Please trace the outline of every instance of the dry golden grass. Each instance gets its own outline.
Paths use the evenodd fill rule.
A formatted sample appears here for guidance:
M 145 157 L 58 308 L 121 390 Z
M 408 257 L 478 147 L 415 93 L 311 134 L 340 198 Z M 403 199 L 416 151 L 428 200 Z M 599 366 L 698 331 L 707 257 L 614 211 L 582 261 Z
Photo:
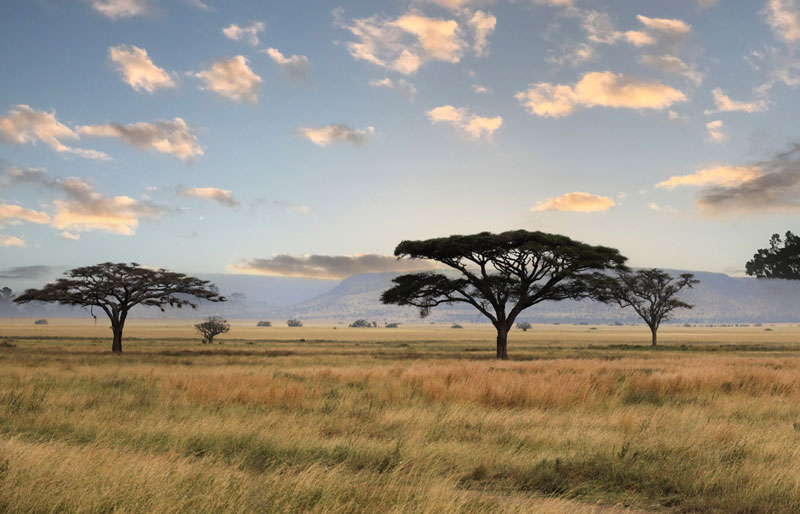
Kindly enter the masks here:
M 224 345 L 202 346 L 185 323 L 132 323 L 122 356 L 111 355 L 106 328 L 52 321 L 46 327 L 3 322 L 0 331 L 14 346 L 0 347 L 0 509 L 4 512 L 593 512 L 600 513 L 646 511 L 745 513 L 800 512 L 800 330 L 789 326 L 711 329 L 670 328 L 663 333 L 664 348 L 649 349 L 647 331 L 637 327 L 537 327 L 526 333 L 515 331 L 510 342 L 511 362 L 492 360 L 491 332 L 480 326 L 456 330 L 438 326 L 397 329 L 258 329 L 234 325 Z

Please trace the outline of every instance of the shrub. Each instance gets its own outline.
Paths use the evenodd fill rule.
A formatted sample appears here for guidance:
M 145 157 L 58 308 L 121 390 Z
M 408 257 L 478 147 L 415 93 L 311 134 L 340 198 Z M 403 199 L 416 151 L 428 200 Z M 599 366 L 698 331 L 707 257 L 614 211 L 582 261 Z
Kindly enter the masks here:
M 391 323 L 387 323 L 385 324 L 385 328 L 397 328 L 399 327 L 399 323 L 393 322 Z
M 302 327 L 303 325 L 302 321 L 297 319 L 288 319 L 287 322 L 288 327 Z
M 45 319 L 39 319 L 34 322 L 35 325 L 47 325 L 48 323 L 49 322 Z
M 462 325 L 455 323 L 450 327 L 453 329 L 462 329 L 463 327 Z
M 258 321 L 257 323 L 257 327 L 270 327 L 272 326 L 271 321 Z
M 349 325 L 350 328 L 368 328 L 373 327 L 371 323 L 363 319 L 359 319 Z

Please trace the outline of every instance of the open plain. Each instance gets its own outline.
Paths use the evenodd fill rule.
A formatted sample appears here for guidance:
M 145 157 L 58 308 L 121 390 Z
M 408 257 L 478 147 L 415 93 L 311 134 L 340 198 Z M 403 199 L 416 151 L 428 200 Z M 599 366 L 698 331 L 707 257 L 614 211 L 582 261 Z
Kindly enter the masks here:
M 526 332 L 514 330 L 509 339 L 510 362 L 494 360 L 493 328 L 481 324 L 453 330 L 448 324 L 352 329 L 343 325 L 255 328 L 255 321 L 237 321 L 215 346 L 202 345 L 190 322 L 165 320 L 133 321 L 126 328 L 123 355 L 111 355 L 108 326 L 77 319 L 51 319 L 49 325 L 34 325 L 30 319 L 4 319 L 0 329 L 0 508 L 4 512 L 556 512 L 703 512 L 748 513 L 800 512 L 800 327 L 787 325 L 720 327 L 664 326 L 658 349 L 649 347 L 649 331 L 643 326 L 539 325 Z

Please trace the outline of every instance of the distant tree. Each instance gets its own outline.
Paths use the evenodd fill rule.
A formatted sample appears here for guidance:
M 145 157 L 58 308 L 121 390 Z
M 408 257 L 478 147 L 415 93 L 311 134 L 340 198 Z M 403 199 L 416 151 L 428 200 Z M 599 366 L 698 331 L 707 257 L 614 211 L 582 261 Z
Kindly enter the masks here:
M 257 327 L 271 327 L 272 325 L 271 321 L 261 321 L 257 322 Z
M 303 325 L 302 321 L 297 319 L 288 319 L 287 322 L 288 327 L 302 327 Z
M 122 332 L 130 310 L 137 305 L 156 307 L 164 311 L 166 306 L 177 307 L 189 306 L 196 309 L 193 298 L 215 302 L 226 301 L 210 282 L 163 269 L 146 268 L 134 263 L 106 263 L 78 268 L 65 272 L 66 277 L 49 284 L 41 289 L 30 289 L 13 301 L 17 303 L 46 302 L 89 308 L 97 307 L 103 310 L 110 319 L 113 336 L 112 351 L 116 353 L 122 352 Z
M 400 324 L 400 323 L 395 322 L 385 323 L 385 328 L 398 328 Z
M 746 274 L 760 278 L 771 278 L 800 280 L 800 236 L 795 235 L 790 231 L 787 231 L 783 242 L 779 234 L 773 234 L 770 240 L 770 247 L 765 249 L 759 249 L 752 259 L 746 263 Z
M 230 295 L 229 300 L 232 304 L 236 305 L 240 305 L 246 301 L 246 295 L 242 293 L 236 292 L 235 292 Z
M 395 285 L 382 294 L 381 301 L 386 304 L 408 305 L 418 307 L 423 318 L 433 308 L 442 304 L 465 303 L 472 306 L 491 321 L 497 330 L 496 355 L 498 359 L 507 359 L 507 336 L 517 317 L 522 311 L 541 302 L 586 298 L 591 296 L 590 278 L 605 269 L 624 269 L 625 258 L 616 249 L 600 246 L 591 246 L 560 235 L 518 230 L 495 234 L 486 232 L 464 236 L 460 235 L 420 241 L 402 241 L 395 250 L 395 256 L 431 260 L 442 264 L 460 273 L 457 277 L 438 272 L 424 272 L 401 275 L 392 280 Z
M 204 337 L 203 344 L 213 344 L 214 337 L 217 335 L 229 332 L 230 326 L 224 318 L 217 316 L 212 316 L 200 323 L 195 325 L 196 330 Z
M 595 297 L 599 300 L 610 303 L 616 303 L 622 307 L 632 307 L 637 314 L 642 318 L 651 330 L 652 338 L 652 346 L 657 346 L 657 332 L 660 325 L 663 321 L 670 319 L 671 313 L 677 309 L 692 309 L 694 306 L 679 300 L 678 293 L 684 288 L 690 288 L 699 283 L 692 274 L 686 273 L 674 278 L 668 273 L 659 269 L 643 269 L 634 272 L 628 271 L 619 272 L 616 277 L 599 277 L 596 283 L 598 287 Z
M 526 331 L 532 328 L 532 325 L 528 322 L 520 322 L 518 323 L 517 324 L 517 328 L 520 329 L 525 332 Z
M 455 323 L 453 324 L 452 324 L 450 328 L 453 329 L 463 329 L 463 326 L 459 324 Z
M 372 326 L 373 325 L 369 322 L 363 319 L 358 319 L 349 325 L 350 328 L 371 328 Z
M 46 325 L 48 324 L 48 320 L 46 319 L 38 319 L 33 323 L 36 325 Z

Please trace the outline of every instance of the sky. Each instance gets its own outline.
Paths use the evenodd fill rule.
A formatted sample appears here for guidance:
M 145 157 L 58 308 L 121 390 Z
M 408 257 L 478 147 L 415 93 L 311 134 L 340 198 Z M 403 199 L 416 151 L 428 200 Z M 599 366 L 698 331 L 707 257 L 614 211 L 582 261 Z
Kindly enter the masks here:
M 398 262 L 390 255 L 401 240 L 522 229 L 559 233 L 584 242 L 617 247 L 632 266 L 711 271 L 742 275 L 745 262 L 775 234 L 795 229 L 800 211 L 800 0 L 395 0 L 391 1 L 81 0 L 4 0 L 0 7 L 0 275 L 5 281 L 49 279 L 65 269 L 107 261 L 133 262 L 189 273 L 247 273 L 331 279 L 362 272 L 416 269 L 417 263 Z

